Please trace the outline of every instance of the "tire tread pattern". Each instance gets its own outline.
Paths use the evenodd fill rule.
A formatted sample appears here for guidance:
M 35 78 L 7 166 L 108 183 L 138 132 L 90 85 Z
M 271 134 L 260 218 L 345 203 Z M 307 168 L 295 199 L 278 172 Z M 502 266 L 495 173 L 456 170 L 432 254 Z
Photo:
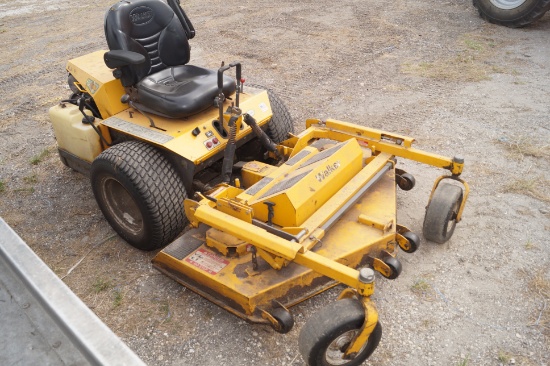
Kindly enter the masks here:
M 453 206 L 457 201 L 462 199 L 462 189 L 457 186 L 443 183 L 438 186 L 435 191 L 431 201 L 428 206 L 426 212 L 423 225 L 423 234 L 426 239 L 437 243 L 442 244 L 449 240 L 453 234 L 456 223 L 454 223 L 452 227 L 448 228 L 447 224 L 451 218 L 452 210 Z
M 534 22 L 544 16 L 544 15 L 550 8 L 550 0 L 531 0 L 536 3 L 530 11 L 520 15 L 516 18 L 504 19 L 497 14 L 492 13 L 492 8 L 494 7 L 490 2 L 490 0 L 473 0 L 473 5 L 478 11 L 480 16 L 484 19 L 492 23 L 513 28 L 518 28 L 526 26 Z
M 151 145 L 140 141 L 128 141 L 116 145 L 104 151 L 97 157 L 92 166 L 92 180 L 94 176 L 94 166 L 98 166 L 102 163 L 110 164 L 118 174 L 126 175 L 140 197 L 148 212 L 144 219 L 149 221 L 149 225 L 151 229 L 150 241 L 140 246 L 140 249 L 151 250 L 163 247 L 175 239 L 183 230 L 188 223 L 182 203 L 187 196 L 183 183 L 177 173 L 168 160 L 160 151 Z M 125 239 L 124 235 L 119 232 Z
M 266 133 L 273 142 L 277 144 L 286 139 L 289 132 L 294 133 L 294 123 L 289 111 L 284 103 L 273 90 L 261 85 L 253 84 L 248 85 L 253 88 L 266 90 L 268 93 L 273 115 L 268 124 Z
M 364 309 L 358 300 L 353 298 L 347 298 L 332 303 L 323 308 L 312 316 L 301 329 L 299 336 L 299 350 L 307 365 L 311 366 L 326 365 L 324 361 L 324 353 L 331 342 L 343 332 L 361 328 L 363 324 L 365 317 Z M 378 345 L 381 335 L 381 327 L 379 323 L 369 338 L 367 346 L 356 358 L 348 361 L 345 366 L 361 365 L 372 353 Z

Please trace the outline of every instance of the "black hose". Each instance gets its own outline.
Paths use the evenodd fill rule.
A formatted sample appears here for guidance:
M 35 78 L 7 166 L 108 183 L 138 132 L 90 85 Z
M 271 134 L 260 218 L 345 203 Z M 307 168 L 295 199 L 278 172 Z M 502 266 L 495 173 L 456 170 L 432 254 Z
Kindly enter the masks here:
M 222 165 L 222 181 L 225 183 L 230 183 L 232 174 L 233 167 L 233 163 L 236 149 L 236 123 L 235 123 L 239 116 L 232 116 L 228 123 L 230 129 L 228 142 L 224 152 L 224 159 Z
M 256 120 L 249 114 L 244 114 L 244 120 L 252 129 L 254 133 L 258 138 L 261 143 L 268 151 L 272 152 L 276 155 L 279 160 L 283 160 L 283 156 L 279 152 L 276 147 L 277 146 L 258 125 Z

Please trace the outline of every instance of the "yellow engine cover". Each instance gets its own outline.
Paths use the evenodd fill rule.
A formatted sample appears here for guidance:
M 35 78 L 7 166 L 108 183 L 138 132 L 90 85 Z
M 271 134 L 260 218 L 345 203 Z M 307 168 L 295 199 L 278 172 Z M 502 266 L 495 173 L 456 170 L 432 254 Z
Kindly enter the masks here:
M 327 148 L 327 142 L 321 140 L 306 147 L 292 157 L 280 167 L 240 194 L 238 198 L 253 208 L 255 218 L 266 222 L 268 218 L 268 206 L 264 203 L 268 201 L 275 204 L 273 208 L 273 223 L 283 227 L 295 227 L 300 225 L 306 220 L 332 196 L 363 168 L 363 152 L 355 138 L 344 142 L 334 144 Z
M 128 108 L 128 106 L 122 103 L 119 99 L 126 93 L 120 81 L 114 78 L 112 70 L 108 68 L 103 60 L 103 56 L 107 51 L 101 50 L 86 55 L 75 58 L 69 61 L 67 65 L 67 69 L 76 79 L 81 85 L 94 99 L 101 115 L 103 119 L 107 118 Z

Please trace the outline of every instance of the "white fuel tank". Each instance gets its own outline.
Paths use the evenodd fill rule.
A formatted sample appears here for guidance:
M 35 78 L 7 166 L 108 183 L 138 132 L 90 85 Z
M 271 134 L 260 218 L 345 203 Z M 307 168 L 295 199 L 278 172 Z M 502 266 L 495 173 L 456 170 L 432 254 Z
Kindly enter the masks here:
M 59 149 L 63 150 L 81 159 L 90 163 L 100 154 L 102 150 L 99 136 L 95 131 L 91 125 L 82 123 L 83 116 L 76 105 L 69 104 L 57 105 L 49 109 L 49 114 L 53 127 Z M 101 120 L 96 118 L 94 125 L 97 126 Z

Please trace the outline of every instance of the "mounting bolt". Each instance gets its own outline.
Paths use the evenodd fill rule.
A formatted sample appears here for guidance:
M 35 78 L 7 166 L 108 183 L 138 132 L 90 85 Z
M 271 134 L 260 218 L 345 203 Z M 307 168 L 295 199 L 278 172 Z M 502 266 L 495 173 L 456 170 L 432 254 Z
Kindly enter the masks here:
M 366 268 L 361 268 L 359 272 L 359 281 L 363 283 L 370 283 L 374 282 L 375 277 L 375 273 L 374 272 L 371 268 L 368 268 L 364 267 Z
M 455 156 L 452 161 L 455 163 L 460 164 L 464 164 L 464 158 L 463 158 L 459 156 Z

